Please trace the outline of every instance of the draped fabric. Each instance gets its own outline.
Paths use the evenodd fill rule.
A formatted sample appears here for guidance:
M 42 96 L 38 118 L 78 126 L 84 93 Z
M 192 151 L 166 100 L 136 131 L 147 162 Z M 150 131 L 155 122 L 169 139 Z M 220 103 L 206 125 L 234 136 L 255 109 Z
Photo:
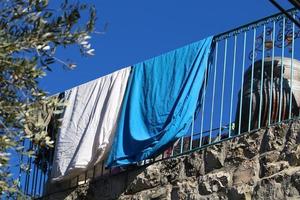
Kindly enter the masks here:
M 55 152 L 51 177 L 55 181 L 64 179 L 75 176 L 83 170 L 91 166 L 104 159 L 111 144 L 115 131 L 120 108 L 122 103 L 129 75 L 132 68 L 128 67 L 108 75 L 66 91 L 65 96 L 67 103 L 63 117 L 62 125 L 58 135 Z
M 114 142 L 107 161 L 107 166 L 120 166 L 134 163 L 150 157 L 158 153 L 177 139 L 185 135 L 188 131 L 192 122 L 194 113 L 199 103 L 199 96 L 203 85 L 205 72 L 209 64 L 209 57 L 211 49 L 212 37 L 208 38 L 146 61 L 133 66 L 129 80 L 119 118 Z

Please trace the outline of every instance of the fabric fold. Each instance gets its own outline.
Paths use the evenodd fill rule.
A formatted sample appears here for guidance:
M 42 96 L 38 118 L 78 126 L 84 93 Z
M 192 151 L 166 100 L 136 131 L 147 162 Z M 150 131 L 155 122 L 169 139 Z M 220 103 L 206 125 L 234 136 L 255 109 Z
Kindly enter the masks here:
M 51 176 L 52 181 L 57 181 L 73 177 L 104 159 L 111 145 L 116 128 L 116 125 L 127 84 L 128 79 L 131 71 L 131 67 L 128 67 L 71 89 L 65 92 L 65 98 L 67 103 L 62 120 L 62 125 L 59 132 L 56 145 Z
M 106 163 L 108 167 L 115 166 L 119 166 L 132 164 L 150 157 L 160 152 L 173 142 L 187 133 L 192 122 L 193 116 L 199 104 L 199 96 L 204 83 L 204 76 L 208 66 L 212 43 L 212 37 L 208 38 L 146 61 L 133 66 L 123 102 L 113 145 Z

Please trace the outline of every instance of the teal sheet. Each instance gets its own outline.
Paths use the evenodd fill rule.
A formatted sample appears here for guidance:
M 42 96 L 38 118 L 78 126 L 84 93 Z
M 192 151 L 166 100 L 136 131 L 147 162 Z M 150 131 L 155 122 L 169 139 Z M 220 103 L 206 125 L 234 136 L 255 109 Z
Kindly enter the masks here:
M 129 79 L 118 123 L 114 141 L 112 147 L 107 163 L 107 167 L 132 164 L 150 157 L 159 153 L 179 138 L 187 134 L 192 122 L 194 113 L 199 105 L 201 90 L 204 84 L 204 75 L 209 65 L 209 61 L 212 44 L 212 36 L 202 40 L 138 64 L 134 65 Z

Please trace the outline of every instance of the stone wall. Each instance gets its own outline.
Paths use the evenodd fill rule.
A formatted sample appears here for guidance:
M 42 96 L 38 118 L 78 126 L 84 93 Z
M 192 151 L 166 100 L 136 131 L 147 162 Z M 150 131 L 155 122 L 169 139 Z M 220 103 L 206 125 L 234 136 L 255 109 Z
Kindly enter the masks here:
M 155 163 L 147 167 L 143 167 L 106 178 L 100 178 L 92 183 L 88 183 L 80 186 L 75 189 L 53 194 L 43 199 L 95 199 L 104 200 L 113 199 L 128 200 L 126 199 L 134 200 L 185 199 L 195 200 L 202 199 L 256 199 L 300 199 L 300 122 L 294 122 L 289 124 L 273 127 L 267 130 L 263 129 L 256 132 L 235 138 L 205 149 L 184 156 Z

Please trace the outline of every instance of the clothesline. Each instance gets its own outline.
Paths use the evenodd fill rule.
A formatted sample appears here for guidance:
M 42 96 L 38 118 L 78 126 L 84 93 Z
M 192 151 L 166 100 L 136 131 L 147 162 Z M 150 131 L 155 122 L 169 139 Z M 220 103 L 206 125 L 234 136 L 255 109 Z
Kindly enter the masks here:
M 68 103 L 64 111 L 62 125 L 59 131 L 55 152 L 51 176 L 54 181 L 70 178 L 101 161 L 106 160 L 107 167 L 128 165 L 149 158 L 165 149 L 173 142 L 187 133 L 198 105 L 201 94 L 205 72 L 209 66 L 212 41 L 212 36 L 205 39 L 129 67 L 65 91 L 65 98 Z

